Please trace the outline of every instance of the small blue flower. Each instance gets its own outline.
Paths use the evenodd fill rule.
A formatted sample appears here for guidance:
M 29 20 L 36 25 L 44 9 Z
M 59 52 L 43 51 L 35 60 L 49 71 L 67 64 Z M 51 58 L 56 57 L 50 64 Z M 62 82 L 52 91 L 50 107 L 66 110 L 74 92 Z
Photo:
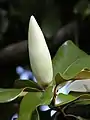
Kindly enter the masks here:
M 36 82 L 36 80 L 31 71 L 29 70 L 27 70 L 20 66 L 19 65 L 16 69 L 16 72 L 19 76 L 20 80 L 32 80 Z
M 11 119 L 12 120 L 16 120 L 18 118 L 18 114 L 14 114 Z

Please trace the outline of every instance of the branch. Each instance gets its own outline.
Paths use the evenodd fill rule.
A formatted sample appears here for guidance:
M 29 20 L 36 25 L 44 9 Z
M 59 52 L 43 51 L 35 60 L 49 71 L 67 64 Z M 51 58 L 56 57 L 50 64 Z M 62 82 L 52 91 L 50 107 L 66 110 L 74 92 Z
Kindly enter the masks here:
M 28 58 L 27 41 L 28 40 L 24 40 L 24 41 L 17 43 L 8 45 L 8 46 L 0 50 L 0 67 L 5 66 L 11 66 L 21 64 L 27 61 L 28 62 L 29 61 Z

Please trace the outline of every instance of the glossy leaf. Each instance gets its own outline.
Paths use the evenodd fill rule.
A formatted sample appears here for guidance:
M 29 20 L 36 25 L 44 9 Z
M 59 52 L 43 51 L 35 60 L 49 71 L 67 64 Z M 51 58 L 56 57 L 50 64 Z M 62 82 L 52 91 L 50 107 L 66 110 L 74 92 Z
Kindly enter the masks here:
M 57 89 L 56 87 L 58 93 L 65 93 L 60 91 L 63 91 L 61 90 L 68 91 L 66 93 L 70 92 L 69 91 L 69 89 L 67 87 L 71 86 L 69 85 L 74 81 L 69 81 L 71 80 L 67 81 L 61 77 L 59 73 L 57 73 L 57 75 L 55 77 L 55 83 L 53 84 L 57 85 Z
M 38 110 L 36 108 L 32 114 L 31 119 L 32 120 L 40 120 Z
M 56 85 L 60 85 L 59 84 L 61 85 L 64 81 L 65 83 L 65 80 L 58 72 L 55 77 L 55 81 Z
M 20 96 L 22 92 L 22 89 L 0 89 L 0 103 L 4 103 L 13 101 L 14 100 Z
M 85 98 L 81 99 L 82 96 L 78 99 L 75 101 L 71 103 L 66 105 L 66 107 L 65 105 L 63 109 L 62 109 L 65 114 L 68 115 L 66 114 L 70 115 L 68 114 L 75 115 L 77 117 L 79 118 L 77 119 L 81 120 L 85 120 L 83 118 L 87 119 L 86 118 L 90 119 L 90 115 L 89 111 L 90 107 L 90 95 L 86 96 L 87 95 L 83 96 Z M 78 117 L 79 115 L 81 117 Z
M 75 79 L 79 79 L 77 80 L 82 79 L 90 79 L 90 71 L 86 70 L 81 71 L 79 74 L 76 75 Z
M 89 105 L 90 103 L 90 98 L 88 99 L 81 99 L 75 102 L 75 104 L 80 105 Z
M 89 93 L 79 92 L 70 92 L 69 95 L 71 95 L 77 98 L 82 99 L 90 99 L 90 94 Z
M 86 93 L 85 95 L 85 93 L 77 92 L 71 92 L 67 95 L 60 93 L 58 94 L 56 98 L 55 105 L 58 106 L 64 105 L 68 103 L 72 102 L 78 99 L 80 100 L 86 100 L 86 103 L 86 104 L 90 103 L 90 94 Z M 84 102 L 85 103 L 84 101 L 81 102 L 83 103 Z
M 41 100 L 42 98 L 42 104 L 48 105 L 48 103 L 49 105 L 53 97 L 53 86 L 48 87 L 45 91 L 44 90 Z
M 44 104 L 46 105 L 50 104 L 51 101 L 53 96 L 52 91 L 52 87 L 49 87 L 45 90 L 47 91 L 41 92 L 30 92 L 26 94 L 22 100 L 20 107 L 19 119 L 17 120 L 26 120 L 24 119 L 28 120 L 31 120 L 32 115 L 33 111 L 37 108 L 37 106 Z
M 71 95 L 67 95 L 60 93 L 59 93 L 56 98 L 56 103 L 55 104 L 56 106 L 60 106 L 68 103 L 73 101 L 77 99 L 77 98 Z
M 25 94 L 25 96 L 22 100 L 20 105 L 20 109 L 19 116 L 18 120 L 31 120 L 32 113 L 40 103 L 41 102 L 40 98 L 42 94 L 41 92 L 36 92 L 32 93 L 34 92 L 29 92 L 29 94 L 28 92 L 26 96 Z
M 75 96 L 76 97 L 80 97 L 80 96 L 85 94 L 85 92 L 74 92 L 72 91 L 68 94 Z
M 85 93 L 75 92 L 70 92 L 70 95 L 74 96 L 74 98 L 75 96 L 77 100 L 73 103 L 77 104 L 82 105 L 80 104 L 85 105 L 90 104 L 90 93 L 86 93 L 85 95 Z
M 73 81 L 64 81 L 64 82 L 58 85 L 57 88 L 57 94 L 61 93 L 66 94 L 68 94 L 70 91 L 69 87 L 70 85 Z
M 83 57 L 83 58 L 78 59 L 75 61 L 75 63 L 72 63 L 72 65 L 68 68 L 69 69 L 64 72 L 63 76 L 65 79 L 71 79 L 71 78 L 74 78 L 77 74 L 79 74 L 82 70 L 87 68 L 87 69 L 90 69 L 90 56 L 87 57 Z M 84 74 L 83 74 L 84 75 Z M 84 76 L 83 77 L 84 77 Z
M 62 78 L 68 80 L 73 78 L 78 74 L 84 69 L 86 68 L 89 69 L 90 67 L 90 58 L 86 53 L 81 50 L 70 41 L 66 41 L 59 49 L 56 54 L 53 60 L 54 77 L 55 79 L 55 76 L 59 73 L 61 77 L 64 77 Z
M 23 91 L 28 92 L 41 92 L 43 91 L 35 88 L 29 87 L 27 87 L 23 89 L 25 90 Z
M 23 88 L 28 87 L 35 88 L 39 90 L 41 90 L 41 88 L 38 84 L 33 81 L 29 80 L 16 80 L 14 84 L 14 87 L 17 88 Z
M 90 79 L 82 79 L 84 80 L 80 79 L 82 80 L 77 80 L 72 82 L 68 87 L 68 91 L 78 92 L 85 93 L 90 92 Z
M 19 97 L 24 96 L 29 92 L 38 92 L 39 90 L 34 88 L 26 87 L 27 88 L 19 89 L 0 89 L 0 103 L 3 103 L 10 102 L 18 98 Z

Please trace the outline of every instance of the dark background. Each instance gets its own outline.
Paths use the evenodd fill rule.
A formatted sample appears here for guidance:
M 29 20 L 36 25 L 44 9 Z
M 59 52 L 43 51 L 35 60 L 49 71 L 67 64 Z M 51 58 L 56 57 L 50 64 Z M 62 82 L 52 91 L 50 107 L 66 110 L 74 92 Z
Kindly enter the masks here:
M 67 40 L 72 40 L 79 47 L 89 54 L 90 54 L 90 5 L 89 1 L 85 0 L 57 0 L 0 0 L 0 87 L 12 87 L 13 85 L 14 80 L 18 78 L 18 76 L 16 73 L 16 67 L 20 65 L 24 67 L 26 67 L 30 68 L 29 61 L 27 45 L 28 33 L 28 26 L 29 20 L 31 15 L 34 15 L 40 26 L 43 32 L 51 54 L 52 59 L 60 45 L 61 45 Z

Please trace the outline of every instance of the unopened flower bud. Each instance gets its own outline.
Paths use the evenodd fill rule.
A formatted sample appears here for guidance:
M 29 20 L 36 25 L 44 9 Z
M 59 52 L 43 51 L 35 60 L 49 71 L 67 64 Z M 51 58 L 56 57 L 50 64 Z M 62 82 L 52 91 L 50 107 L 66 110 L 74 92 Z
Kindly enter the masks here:
M 35 16 L 31 16 L 29 24 L 28 38 L 28 42 L 29 54 L 31 67 L 34 74 L 39 84 L 43 86 L 48 85 L 51 83 L 53 76 L 53 71 L 51 58 L 48 47 L 47 46 L 44 36 L 37 22 L 34 17 Z

